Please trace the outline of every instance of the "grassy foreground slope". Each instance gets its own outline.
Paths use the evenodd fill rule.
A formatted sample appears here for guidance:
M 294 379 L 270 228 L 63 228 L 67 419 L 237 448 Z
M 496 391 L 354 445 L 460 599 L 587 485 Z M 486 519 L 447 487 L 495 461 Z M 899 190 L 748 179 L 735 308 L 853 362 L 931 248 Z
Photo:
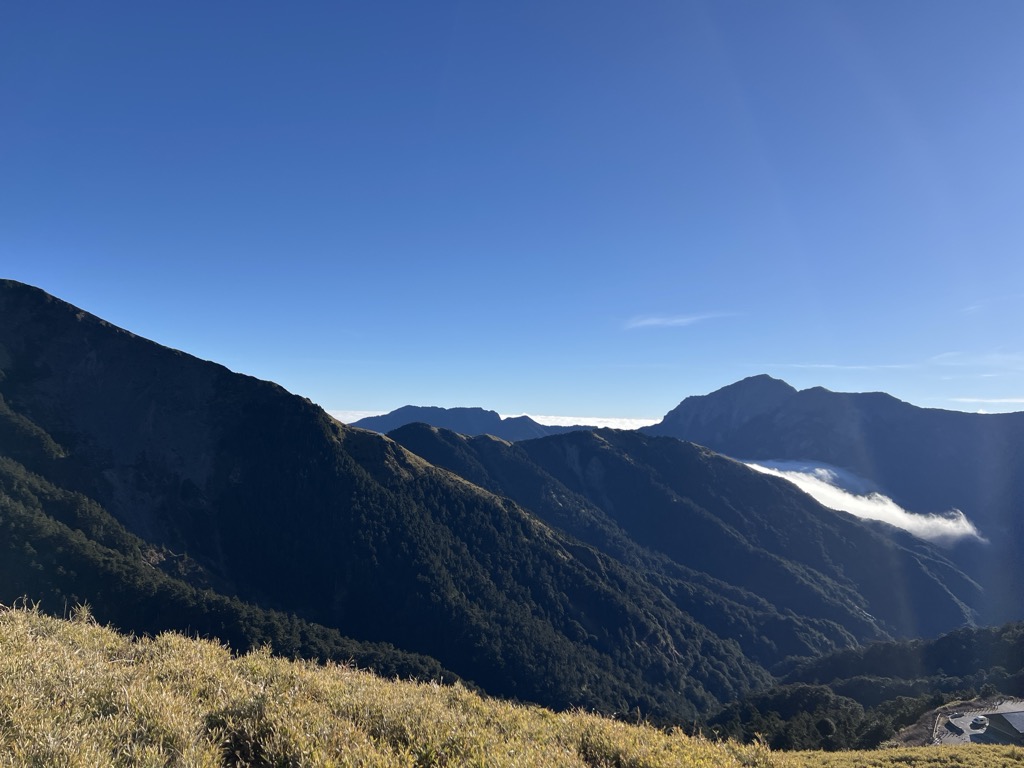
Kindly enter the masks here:
M 714 743 L 579 713 L 564 714 L 482 698 L 459 685 L 388 681 L 357 669 L 277 659 L 262 651 L 235 658 L 221 645 L 168 633 L 151 639 L 130 638 L 96 625 L 84 611 L 68 622 L 25 609 L 0 612 L 0 765 L 79 766 L 431 766 L 771 766 L 777 764 L 764 747 Z
M 139 640 L 98 626 L 83 610 L 71 621 L 51 618 L 33 610 L 0 610 L 0 766 L 127 766 L 577 766 L 581 768 L 664 766 L 794 766 L 1019 765 L 1024 751 L 1013 748 L 925 749 L 843 754 L 771 753 L 765 746 L 714 742 L 579 713 L 559 713 L 482 698 L 462 687 L 385 680 L 353 668 L 279 660 L 262 651 L 235 658 L 223 646 L 170 633 Z

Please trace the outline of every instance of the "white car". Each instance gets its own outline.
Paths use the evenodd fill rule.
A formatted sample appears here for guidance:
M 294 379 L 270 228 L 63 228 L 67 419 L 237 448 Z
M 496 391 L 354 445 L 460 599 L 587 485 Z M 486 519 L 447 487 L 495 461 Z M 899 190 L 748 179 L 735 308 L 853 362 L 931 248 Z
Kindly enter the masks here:
M 971 724 L 971 729 L 982 729 L 987 727 L 989 723 L 988 717 L 984 716 L 977 716 L 972 719 Z

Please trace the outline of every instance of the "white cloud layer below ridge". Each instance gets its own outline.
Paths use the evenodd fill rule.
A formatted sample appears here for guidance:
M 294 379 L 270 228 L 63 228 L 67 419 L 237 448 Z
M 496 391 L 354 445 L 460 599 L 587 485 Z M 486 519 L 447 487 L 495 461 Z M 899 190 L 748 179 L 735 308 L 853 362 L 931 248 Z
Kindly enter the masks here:
M 363 418 L 374 416 L 382 415 L 386 413 L 385 411 L 375 410 L 328 410 L 327 413 L 334 418 L 345 424 L 350 424 Z
M 661 419 L 614 417 L 543 415 L 523 413 L 515 416 L 526 415 L 541 424 L 551 426 L 574 426 L 581 425 L 630 430 L 658 423 Z M 510 418 L 503 414 L 501 418 Z
M 902 529 L 917 537 L 938 544 L 949 545 L 966 537 L 986 542 L 971 521 L 957 508 L 943 514 L 919 514 L 906 510 L 878 491 L 867 481 L 843 470 L 825 465 L 802 462 L 743 462 L 755 470 L 788 480 L 826 507 L 847 512 L 861 518 L 881 521 Z

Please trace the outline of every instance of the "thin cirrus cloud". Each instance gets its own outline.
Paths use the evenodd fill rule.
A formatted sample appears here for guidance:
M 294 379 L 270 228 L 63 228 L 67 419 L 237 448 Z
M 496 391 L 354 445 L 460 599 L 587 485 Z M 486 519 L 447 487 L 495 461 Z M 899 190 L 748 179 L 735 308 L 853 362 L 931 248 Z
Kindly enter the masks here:
M 797 462 L 745 462 L 752 469 L 788 480 L 824 506 L 836 510 L 847 512 L 861 518 L 880 521 L 902 529 L 919 538 L 938 544 L 947 546 L 963 539 L 985 540 L 963 512 L 954 508 L 944 514 L 919 514 L 907 510 L 873 488 L 870 483 L 846 471 L 825 465 Z
M 1024 298 L 1024 294 L 1020 293 L 1016 293 L 980 298 L 971 304 L 963 306 L 959 311 L 963 314 L 975 314 L 994 309 L 1002 305 L 1010 303 L 1017 303 Z
M 813 370 L 865 371 L 880 370 L 904 370 L 917 367 L 912 364 L 849 364 L 827 363 L 778 363 L 776 364 L 766 364 L 765 367 L 774 368 L 806 369 Z
M 627 321 L 624 327 L 628 330 L 643 328 L 656 328 L 683 327 L 692 325 L 703 321 L 730 316 L 731 313 L 707 313 L 703 314 L 679 315 L 648 315 L 635 317 Z
M 948 352 L 935 355 L 928 360 L 929 364 L 937 366 L 954 367 L 967 367 L 997 369 L 1016 371 L 1024 370 L 1024 354 L 1016 352 L 993 351 L 988 353 L 973 354 L 958 352 Z

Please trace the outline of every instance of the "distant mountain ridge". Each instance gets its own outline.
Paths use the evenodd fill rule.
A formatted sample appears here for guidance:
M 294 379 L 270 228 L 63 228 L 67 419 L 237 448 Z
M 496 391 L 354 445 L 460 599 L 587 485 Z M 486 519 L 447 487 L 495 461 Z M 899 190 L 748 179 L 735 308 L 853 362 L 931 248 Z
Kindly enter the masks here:
M 993 522 L 1000 509 L 1023 495 L 1024 479 L 1016 469 L 1024 455 L 1024 413 L 978 414 L 916 407 L 884 393 L 838 393 L 819 387 L 799 391 L 782 381 L 763 375 L 745 379 L 704 396 L 687 397 L 657 424 L 639 430 L 650 435 L 665 435 L 696 442 L 739 459 L 817 460 L 853 471 L 874 481 L 899 502 L 923 512 L 940 512 L 953 506 L 963 509 L 977 519 Z
M 449 408 L 406 405 L 386 414 L 368 417 L 352 422 L 351 426 L 368 429 L 385 434 L 408 424 L 422 423 L 472 436 L 488 434 L 510 441 L 530 439 L 573 431 L 594 429 L 596 427 L 583 425 L 573 426 L 556 426 L 540 424 L 528 416 L 510 417 L 501 417 L 497 412 L 477 407 L 463 407 Z
M 745 379 L 704 396 L 687 397 L 658 424 L 642 428 L 640 432 L 694 441 L 730 456 L 746 460 L 815 460 L 846 469 L 870 481 L 899 504 L 918 513 L 941 513 L 953 507 L 963 511 L 994 546 L 982 551 L 975 548 L 966 554 L 973 562 L 962 561 L 989 587 L 988 617 L 997 622 L 1024 616 L 1024 599 L 1017 590 L 1000 588 L 1006 573 L 1024 573 L 1024 413 L 978 414 L 916 407 L 884 393 L 838 393 L 819 387 L 799 391 L 782 381 L 763 375 Z

